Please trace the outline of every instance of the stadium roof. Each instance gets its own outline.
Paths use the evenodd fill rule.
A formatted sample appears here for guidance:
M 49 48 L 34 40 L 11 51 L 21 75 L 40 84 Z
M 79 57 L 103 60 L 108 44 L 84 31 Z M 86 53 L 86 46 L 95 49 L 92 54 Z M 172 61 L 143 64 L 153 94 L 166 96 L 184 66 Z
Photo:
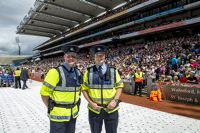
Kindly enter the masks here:
M 30 57 L 32 56 L 30 55 L 22 55 L 18 56 L 18 55 L 9 56 L 5 55 L 1 55 L 0 58 L 0 65 L 9 65 L 17 61 L 29 58 Z
M 91 20 L 91 18 L 98 16 L 101 14 L 105 13 L 105 11 L 112 9 L 120 5 L 120 4 L 124 4 L 124 3 L 129 0 L 36 0 L 34 6 L 35 7 L 30 9 L 29 13 L 25 16 L 23 20 L 17 28 L 17 33 L 20 34 L 25 34 L 50 37 L 51 38 L 62 34 L 62 33 L 67 31 L 74 27 L 78 26 L 78 25 L 87 21 Z

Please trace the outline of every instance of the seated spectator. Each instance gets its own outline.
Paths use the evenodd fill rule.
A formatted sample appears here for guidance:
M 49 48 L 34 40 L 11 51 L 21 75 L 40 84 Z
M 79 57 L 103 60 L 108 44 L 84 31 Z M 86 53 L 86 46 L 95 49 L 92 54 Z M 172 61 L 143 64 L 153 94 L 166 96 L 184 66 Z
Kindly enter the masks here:
M 165 74 L 161 75 L 161 77 L 160 81 L 163 82 L 165 81 L 165 75 L 163 75 Z
M 192 71 L 191 73 L 190 71 L 190 76 L 186 79 L 188 80 L 187 83 L 191 83 L 198 84 L 198 81 L 194 74 L 196 73 Z
M 183 83 L 187 83 L 187 79 L 185 74 L 183 74 L 181 78 L 180 76 L 180 82 Z
M 167 76 L 167 79 L 164 81 L 167 82 L 172 83 L 173 81 L 172 80 L 172 76 Z
M 197 64 L 198 65 L 196 61 L 191 59 L 190 67 L 191 66 L 193 68 L 197 68 Z
M 174 83 L 180 83 L 179 78 L 178 80 L 178 76 L 174 76 Z
M 200 64 L 197 68 L 197 70 L 195 74 L 196 76 L 200 77 Z

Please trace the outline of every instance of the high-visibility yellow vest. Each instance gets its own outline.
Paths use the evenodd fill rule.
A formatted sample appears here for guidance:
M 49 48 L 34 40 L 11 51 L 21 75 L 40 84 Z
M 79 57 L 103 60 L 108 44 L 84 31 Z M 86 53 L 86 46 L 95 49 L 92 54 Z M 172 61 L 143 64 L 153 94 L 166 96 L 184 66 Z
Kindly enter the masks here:
M 96 103 L 100 106 L 103 106 L 105 111 L 109 113 L 112 113 L 118 110 L 119 108 L 119 106 L 115 107 L 113 110 L 109 110 L 106 108 L 109 103 L 113 100 L 116 94 L 116 89 L 121 88 L 123 88 L 124 85 L 117 70 L 116 69 L 111 67 L 107 67 L 107 71 L 105 75 L 103 76 L 102 80 L 100 78 L 97 70 L 95 66 L 88 68 L 85 72 L 83 78 L 83 84 L 81 85 L 82 91 L 88 91 L 88 94 L 92 101 Z M 94 109 L 89 105 L 88 104 L 88 109 L 97 114 L 101 113 L 100 112 L 100 110 L 96 110 Z M 102 85 L 101 84 L 102 81 Z
M 19 77 L 21 73 L 21 70 L 15 70 L 14 75 L 16 76 L 14 77 Z
M 135 82 L 143 82 L 143 77 L 142 79 L 143 74 L 141 71 L 138 75 L 137 71 L 135 74 Z
M 68 70 L 63 69 L 63 66 L 61 66 L 56 69 L 54 68 L 48 71 L 47 76 L 46 75 L 44 82 L 40 91 L 40 94 L 43 96 L 48 96 L 58 105 L 72 105 L 72 104 L 76 105 L 71 108 L 67 108 L 56 106 L 53 107 L 49 114 L 49 119 L 52 121 L 60 122 L 64 122 L 69 121 L 71 117 L 76 118 L 78 117 L 78 112 L 79 108 L 77 104 L 78 104 L 80 96 L 80 82 L 81 82 L 79 77 L 81 76 L 79 71 L 76 68 L 76 77 L 70 76 L 71 75 L 70 73 L 66 74 L 66 71 Z

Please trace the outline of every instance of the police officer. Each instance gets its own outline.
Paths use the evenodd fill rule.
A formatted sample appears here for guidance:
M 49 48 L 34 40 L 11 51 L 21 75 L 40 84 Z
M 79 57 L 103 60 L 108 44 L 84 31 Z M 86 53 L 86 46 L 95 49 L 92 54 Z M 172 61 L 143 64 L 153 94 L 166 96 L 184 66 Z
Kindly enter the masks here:
M 83 78 L 82 91 L 84 96 L 88 102 L 89 116 L 89 120 L 90 128 L 92 133 L 100 133 L 102 129 L 103 120 L 105 123 L 105 128 L 107 133 L 117 133 L 118 121 L 118 111 L 119 107 L 118 105 L 120 96 L 122 91 L 123 83 L 117 70 L 113 67 L 109 66 L 105 64 L 106 51 L 106 47 L 101 45 L 98 45 L 91 48 L 91 52 L 94 54 L 95 58 L 95 65 L 92 66 L 88 68 L 87 69 L 84 74 Z
M 14 77 L 15 85 L 15 89 L 19 88 L 17 87 L 21 88 L 21 85 L 20 78 L 21 71 L 18 66 L 14 72 Z
M 44 81 L 40 92 L 42 99 L 44 103 L 48 108 L 48 114 L 50 121 L 50 133 L 75 133 L 75 129 L 76 119 L 78 116 L 79 107 L 80 103 L 80 93 L 81 75 L 80 71 L 75 67 L 77 59 L 77 57 L 78 47 L 76 46 L 70 45 L 72 46 L 64 46 L 62 49 L 64 53 L 64 57 L 65 63 L 62 65 L 56 68 L 51 69 L 47 74 Z

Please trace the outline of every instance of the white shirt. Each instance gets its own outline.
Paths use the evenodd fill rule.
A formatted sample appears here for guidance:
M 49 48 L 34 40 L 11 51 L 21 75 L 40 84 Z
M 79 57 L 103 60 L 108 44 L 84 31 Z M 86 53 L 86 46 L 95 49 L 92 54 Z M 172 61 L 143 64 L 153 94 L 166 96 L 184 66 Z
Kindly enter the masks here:
M 107 65 L 105 63 L 101 66 L 102 68 L 102 74 L 105 74 L 107 70 Z M 98 69 L 100 67 L 96 65 Z

